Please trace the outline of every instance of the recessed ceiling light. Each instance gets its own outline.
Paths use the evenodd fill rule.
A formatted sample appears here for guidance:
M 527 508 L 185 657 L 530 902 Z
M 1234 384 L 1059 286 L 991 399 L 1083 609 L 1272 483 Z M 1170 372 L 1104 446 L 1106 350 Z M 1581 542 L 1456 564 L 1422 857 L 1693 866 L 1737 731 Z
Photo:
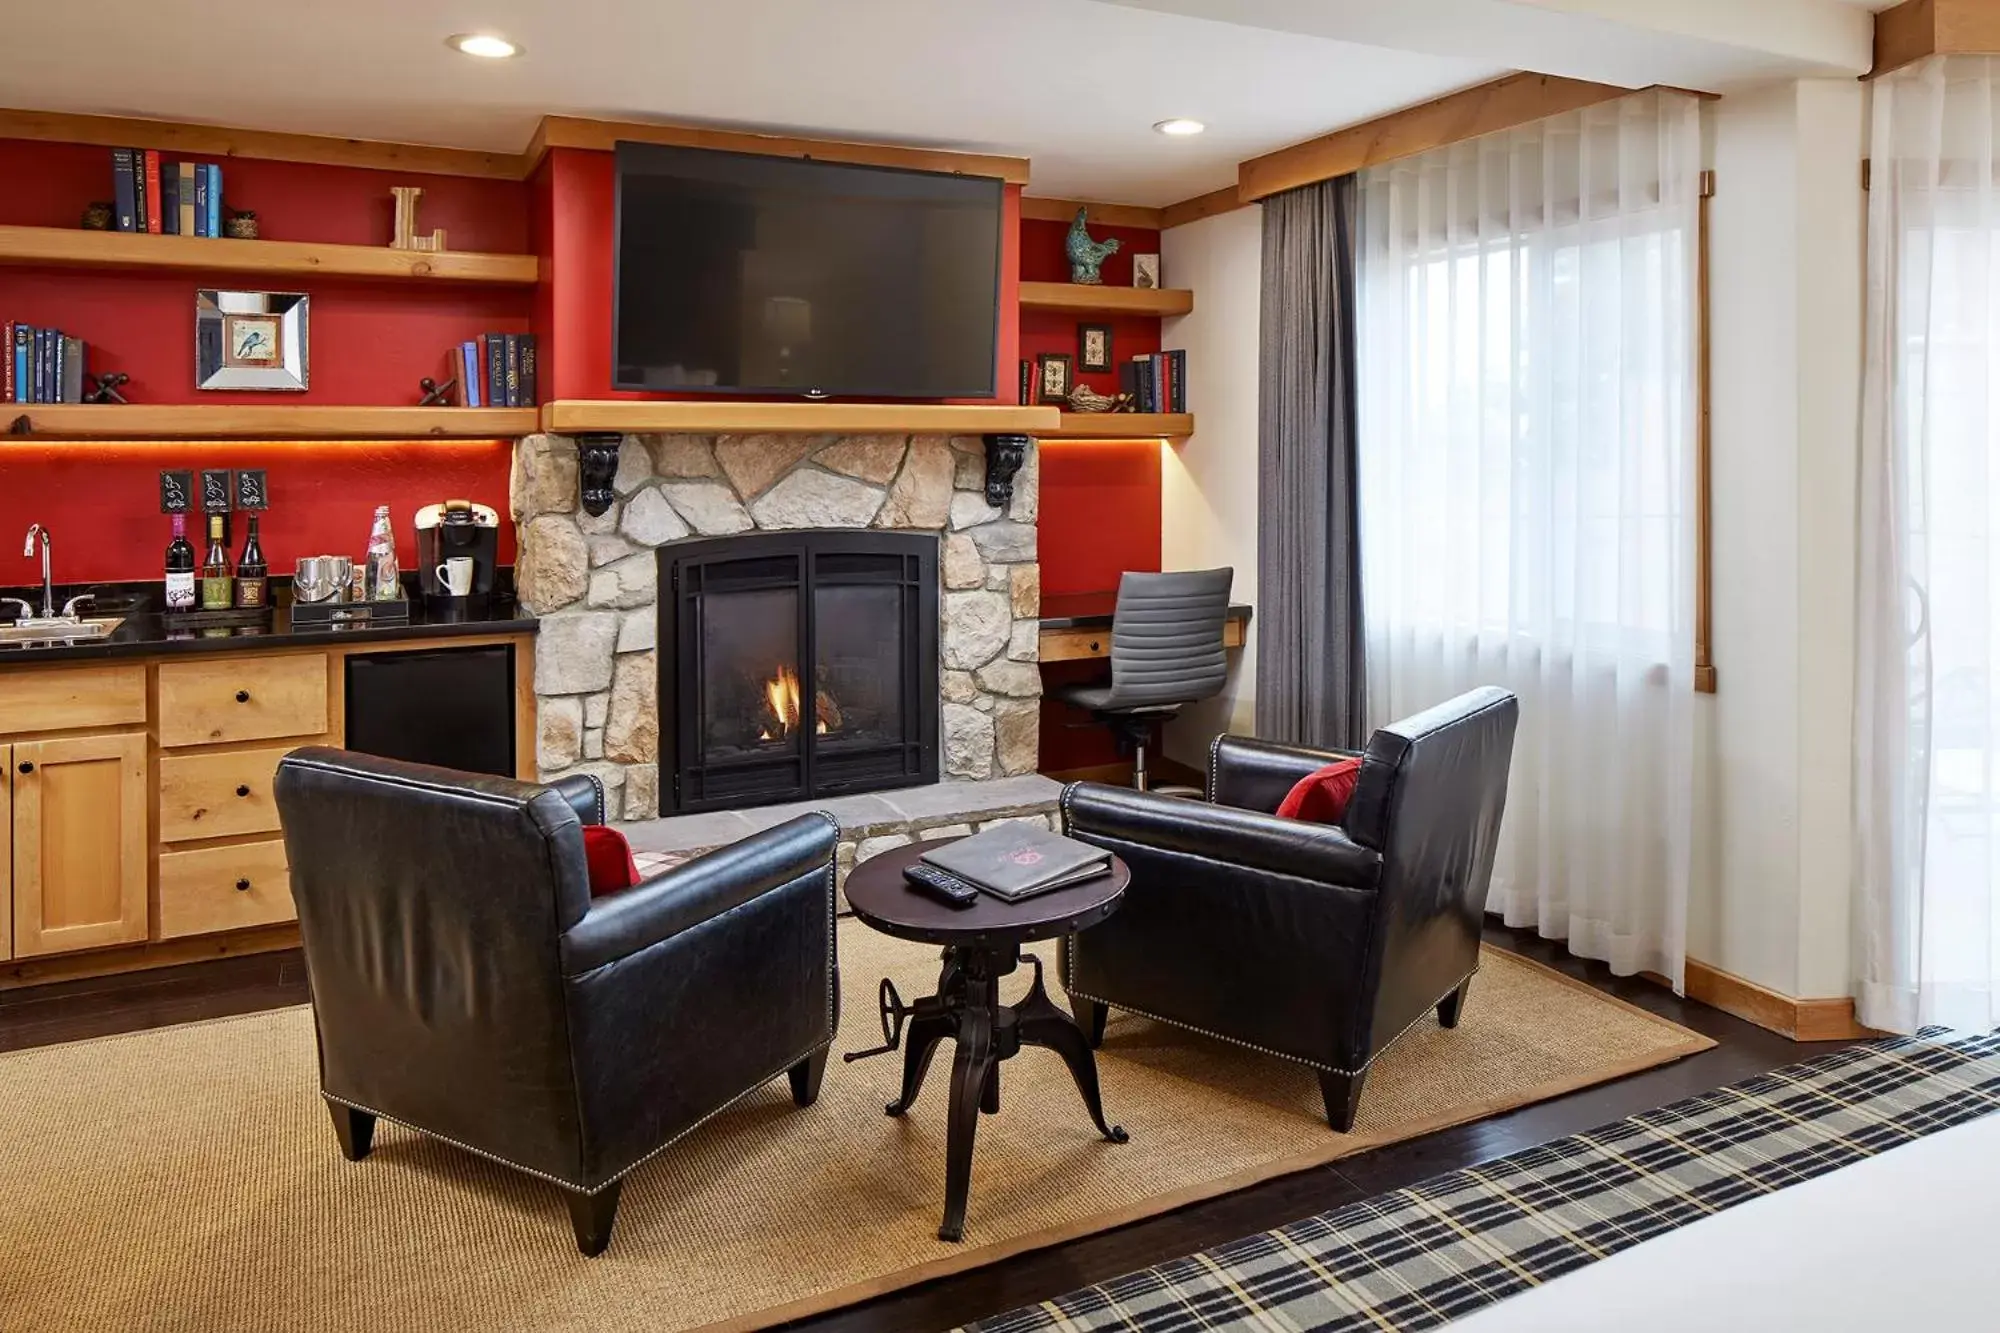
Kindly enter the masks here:
M 505 38 L 490 34 L 456 34 L 447 39 L 448 46 L 466 55 L 492 59 L 502 59 L 516 56 L 521 53 L 521 47 Z
M 1202 133 L 1206 127 L 1201 121 L 1185 118 L 1172 118 L 1155 123 L 1153 127 L 1157 132 L 1171 136 L 1190 136 Z

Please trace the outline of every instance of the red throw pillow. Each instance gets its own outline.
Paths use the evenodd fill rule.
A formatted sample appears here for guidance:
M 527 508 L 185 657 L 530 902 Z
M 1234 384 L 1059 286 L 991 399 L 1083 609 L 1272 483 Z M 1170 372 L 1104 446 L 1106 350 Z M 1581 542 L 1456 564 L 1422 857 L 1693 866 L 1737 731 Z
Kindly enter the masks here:
M 582 831 L 592 898 L 603 896 L 631 887 L 642 878 L 625 835 L 617 829 L 595 825 L 584 825 Z
M 1337 824 L 1341 822 L 1357 785 L 1362 758 L 1354 757 L 1340 760 L 1317 770 L 1294 785 L 1276 811 L 1278 817 L 1322 824 Z

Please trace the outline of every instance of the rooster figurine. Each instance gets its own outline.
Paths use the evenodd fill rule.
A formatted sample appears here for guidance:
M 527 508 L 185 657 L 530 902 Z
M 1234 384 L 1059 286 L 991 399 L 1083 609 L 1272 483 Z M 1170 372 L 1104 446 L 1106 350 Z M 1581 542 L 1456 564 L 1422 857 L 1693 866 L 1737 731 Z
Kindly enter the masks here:
M 1066 252 L 1071 265 L 1073 284 L 1101 285 L 1100 265 L 1105 258 L 1119 250 L 1119 239 L 1111 238 L 1101 242 L 1093 240 L 1086 229 L 1087 207 L 1079 207 L 1067 235 Z

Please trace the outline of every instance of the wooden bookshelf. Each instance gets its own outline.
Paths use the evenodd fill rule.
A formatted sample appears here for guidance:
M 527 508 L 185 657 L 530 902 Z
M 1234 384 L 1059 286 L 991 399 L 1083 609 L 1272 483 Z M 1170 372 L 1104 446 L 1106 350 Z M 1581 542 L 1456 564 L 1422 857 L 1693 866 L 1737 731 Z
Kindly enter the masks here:
M 815 403 L 710 400 L 674 401 L 616 400 L 556 400 L 541 407 L 541 429 L 552 433 L 645 432 L 705 434 L 804 433 L 971 435 L 992 433 L 1049 434 L 1059 423 L 1059 414 L 1055 408 L 1038 406 L 895 403 Z
M 1021 282 L 1020 287 L 1020 306 L 1023 311 L 1048 311 L 1079 315 L 1166 317 L 1185 315 L 1193 311 L 1194 293 L 1187 289 L 1156 289 L 1052 282 Z
M 450 408 L 283 405 L 34 405 L 0 404 L 0 454 L 10 441 L 48 438 L 127 440 L 176 439 L 497 439 L 532 434 L 537 428 L 536 408 Z
M 1062 413 L 1057 429 L 1034 432 L 1042 438 L 1061 439 L 1080 439 L 1183 438 L 1194 433 L 1195 421 L 1192 413 Z
M 0 264 L 65 267 L 191 270 L 288 277 L 331 276 L 390 281 L 418 281 L 533 286 L 539 279 L 539 259 L 533 255 L 438 251 L 432 252 L 275 240 L 244 240 L 0 225 Z

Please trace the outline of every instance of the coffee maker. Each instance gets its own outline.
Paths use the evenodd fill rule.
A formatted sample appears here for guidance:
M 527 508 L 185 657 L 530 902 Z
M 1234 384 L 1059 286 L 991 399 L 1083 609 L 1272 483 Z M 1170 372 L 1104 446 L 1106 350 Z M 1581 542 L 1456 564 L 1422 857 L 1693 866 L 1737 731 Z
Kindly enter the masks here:
M 498 515 L 494 509 L 465 500 L 451 500 L 421 508 L 416 515 L 418 586 L 427 603 L 449 608 L 465 607 L 468 603 L 483 603 L 493 590 L 498 551 Z M 447 562 L 455 558 L 471 558 L 471 580 L 464 595 L 455 594 L 440 576 Z

